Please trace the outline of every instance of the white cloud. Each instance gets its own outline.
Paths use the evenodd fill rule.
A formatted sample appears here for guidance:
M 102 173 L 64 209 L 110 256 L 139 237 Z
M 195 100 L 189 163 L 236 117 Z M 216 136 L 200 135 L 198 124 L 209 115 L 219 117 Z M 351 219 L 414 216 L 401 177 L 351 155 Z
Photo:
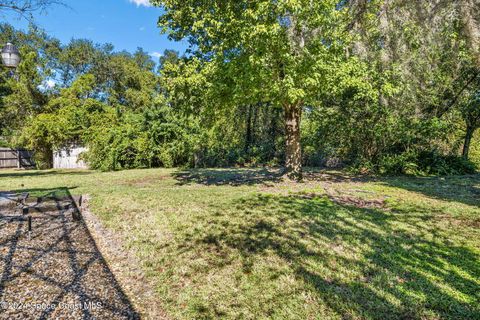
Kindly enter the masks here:
M 155 58 L 159 58 L 163 56 L 163 54 L 159 52 L 153 52 L 149 53 L 150 56 Z
M 150 1 L 148 0 L 129 0 L 129 2 L 136 4 L 138 6 L 145 6 L 147 7 L 151 6 Z
M 143 26 L 138 29 L 141 31 L 145 31 L 145 26 L 144 28 Z

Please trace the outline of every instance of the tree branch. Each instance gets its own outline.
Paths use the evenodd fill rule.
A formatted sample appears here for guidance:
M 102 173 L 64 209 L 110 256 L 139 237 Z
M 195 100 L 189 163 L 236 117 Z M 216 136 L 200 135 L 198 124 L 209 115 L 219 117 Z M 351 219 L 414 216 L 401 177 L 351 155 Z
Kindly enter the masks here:
M 58 5 L 67 6 L 60 0 L 0 0 L 0 13 L 5 12 L 13 12 L 17 14 L 21 17 L 29 21 L 33 20 L 32 14 L 35 12 L 45 12 L 49 6 Z

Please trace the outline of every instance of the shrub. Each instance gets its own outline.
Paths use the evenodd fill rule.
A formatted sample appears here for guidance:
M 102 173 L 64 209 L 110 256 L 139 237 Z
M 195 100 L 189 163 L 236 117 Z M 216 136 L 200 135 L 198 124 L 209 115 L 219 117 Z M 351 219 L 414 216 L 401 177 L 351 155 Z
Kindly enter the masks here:
M 449 155 L 445 156 L 436 151 L 431 151 L 429 152 L 421 152 L 418 156 L 418 161 L 419 167 L 421 171 L 427 174 L 442 175 L 450 175 L 473 174 L 477 171 L 476 165 L 471 162 L 461 157 L 453 155 Z
M 476 172 L 477 168 L 473 163 L 461 157 L 453 155 L 445 155 L 435 150 L 434 150 L 416 152 L 412 151 L 394 155 L 386 155 L 380 158 L 380 159 L 376 165 L 369 163 L 365 166 L 365 164 L 362 166 L 372 169 L 370 170 L 382 174 L 396 174 L 427 175 L 453 175 L 472 174 Z

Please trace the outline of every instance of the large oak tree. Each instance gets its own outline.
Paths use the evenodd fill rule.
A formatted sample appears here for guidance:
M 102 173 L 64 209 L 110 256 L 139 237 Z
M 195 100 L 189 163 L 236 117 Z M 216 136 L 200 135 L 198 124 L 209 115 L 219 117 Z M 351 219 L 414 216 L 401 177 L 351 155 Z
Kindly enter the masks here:
M 253 96 L 263 101 L 283 108 L 286 137 L 286 170 L 289 177 L 295 179 L 302 179 L 302 160 L 300 138 L 300 125 L 303 108 L 307 105 L 319 94 L 337 57 L 342 55 L 345 42 L 345 28 L 342 23 L 346 10 L 343 6 L 344 1 L 281 0 L 277 1 L 268 0 L 252 1 L 227 0 L 207 1 L 185 0 L 152 0 L 152 4 L 160 6 L 165 10 L 158 23 L 171 38 L 177 40 L 188 39 L 192 53 L 204 61 L 214 64 L 225 79 L 227 73 L 230 80 L 228 88 L 237 97 L 245 97 L 244 104 L 250 104 Z

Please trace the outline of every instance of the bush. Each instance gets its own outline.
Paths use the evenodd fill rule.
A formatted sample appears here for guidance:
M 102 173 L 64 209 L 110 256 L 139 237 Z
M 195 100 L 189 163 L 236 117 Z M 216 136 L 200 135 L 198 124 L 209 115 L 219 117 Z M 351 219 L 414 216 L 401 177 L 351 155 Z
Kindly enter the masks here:
M 418 162 L 420 170 L 427 174 L 442 175 L 453 175 L 472 174 L 476 173 L 477 169 L 475 165 L 471 162 L 461 157 L 452 155 L 445 156 L 435 151 L 431 152 L 423 152 L 418 155 Z
M 444 155 L 435 150 L 434 150 L 416 152 L 412 151 L 396 155 L 386 155 L 381 158 L 375 166 L 370 163 L 362 166 L 371 169 L 366 171 L 373 171 L 382 174 L 396 174 L 427 175 L 455 175 L 472 174 L 476 172 L 477 168 L 473 163 L 461 157 L 452 155 Z
M 477 131 L 472 140 L 470 148 L 469 159 L 472 162 L 478 167 L 480 167 L 480 130 L 477 130 Z
M 378 169 L 379 173 L 384 174 L 412 174 L 414 175 L 421 174 L 417 160 L 415 154 L 406 152 L 406 153 L 395 155 L 387 155 L 381 158 L 379 162 Z

